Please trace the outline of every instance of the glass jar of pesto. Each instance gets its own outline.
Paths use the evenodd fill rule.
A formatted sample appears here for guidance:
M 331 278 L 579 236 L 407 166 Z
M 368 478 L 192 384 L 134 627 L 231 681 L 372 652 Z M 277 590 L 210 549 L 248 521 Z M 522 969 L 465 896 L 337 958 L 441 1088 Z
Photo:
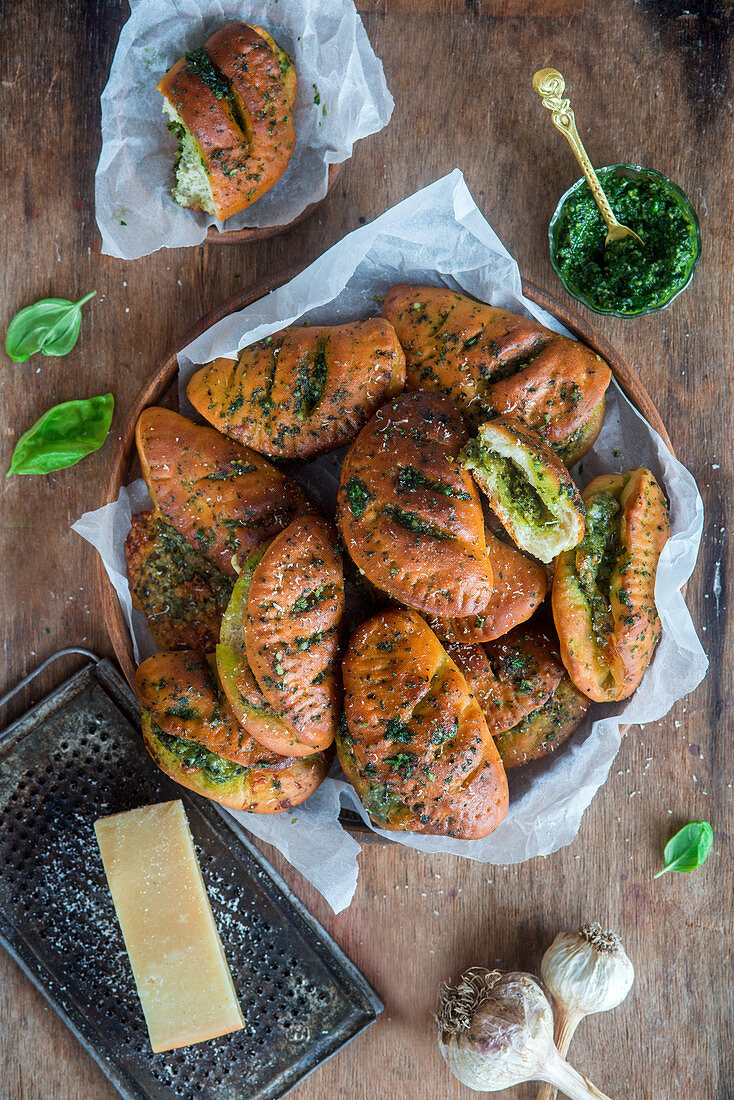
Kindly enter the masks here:
M 690 282 L 701 252 L 700 230 L 697 215 L 682 190 L 657 171 L 627 164 L 619 164 L 599 170 L 597 174 L 618 222 L 630 227 L 643 239 L 644 248 L 632 237 L 605 247 L 606 226 L 585 180 L 579 180 L 561 198 L 549 227 L 550 260 L 568 293 L 595 312 L 623 317 L 633 317 L 659 310 L 667 306 Z

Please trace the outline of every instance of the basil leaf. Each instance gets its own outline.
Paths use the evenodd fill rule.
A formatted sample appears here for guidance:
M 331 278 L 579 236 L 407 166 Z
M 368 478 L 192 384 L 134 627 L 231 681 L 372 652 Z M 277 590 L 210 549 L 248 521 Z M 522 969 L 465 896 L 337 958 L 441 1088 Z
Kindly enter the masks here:
M 688 872 L 702 865 L 707 859 L 713 844 L 713 829 L 708 821 L 696 821 L 685 826 L 670 839 L 664 848 L 664 868 L 653 877 L 657 878 L 669 871 Z
M 81 325 L 81 307 L 95 295 L 97 291 L 92 291 L 75 303 L 64 299 L 54 298 L 44 299 L 22 309 L 13 319 L 8 328 L 5 345 L 8 356 L 15 362 L 24 362 L 37 351 L 49 356 L 62 356 L 71 351 L 77 341 Z
M 43 474 L 72 466 L 89 454 L 99 449 L 108 435 L 114 410 L 114 399 L 112 393 L 87 399 L 64 402 L 49 409 L 17 442 L 6 477 L 13 474 L 28 475 Z

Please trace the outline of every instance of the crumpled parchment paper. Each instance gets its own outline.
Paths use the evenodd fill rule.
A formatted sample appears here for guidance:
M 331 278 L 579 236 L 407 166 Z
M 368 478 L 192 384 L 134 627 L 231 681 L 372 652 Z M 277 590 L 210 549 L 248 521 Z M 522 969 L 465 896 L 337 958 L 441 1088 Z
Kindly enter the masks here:
M 107 84 L 101 98 L 103 143 L 95 179 L 96 219 L 102 235 L 102 253 L 126 259 L 135 259 L 163 247 L 192 246 L 204 240 L 209 224 L 228 229 L 288 224 L 313 202 L 326 196 L 329 165 L 348 160 L 356 141 L 382 129 L 390 119 L 394 104 L 386 85 L 382 64 L 373 52 L 362 23 L 351 0 L 130 0 L 131 16 L 122 29 Z M 216 29 L 238 19 L 263 26 L 290 55 L 297 69 L 298 89 L 295 112 L 296 146 L 286 172 L 267 193 L 239 214 L 220 224 L 213 216 L 180 207 L 171 196 L 176 140 L 167 132 L 162 97 L 155 87 L 162 76 L 187 51 L 199 47 Z
M 585 809 L 605 780 L 621 742 L 620 725 L 655 722 L 703 680 L 708 664 L 680 590 L 694 570 L 703 524 L 703 504 L 693 478 L 612 381 L 607 398 L 607 416 L 601 435 L 575 475 L 581 487 L 598 474 L 648 465 L 664 487 L 670 502 L 671 537 L 661 556 L 656 583 L 656 600 L 663 627 L 662 639 L 639 690 L 623 704 L 595 705 L 586 721 L 554 755 L 509 772 L 510 806 L 506 820 L 486 839 L 471 841 L 388 832 L 375 828 L 337 766 L 309 801 L 281 815 L 234 814 L 249 831 L 278 848 L 319 890 L 337 912 L 349 905 L 356 887 L 358 844 L 337 822 L 340 804 L 357 810 L 369 826 L 389 840 L 425 851 L 449 852 L 484 862 L 507 865 L 550 853 L 573 841 Z M 237 349 L 298 319 L 331 324 L 379 313 L 379 297 L 397 282 L 442 284 L 535 318 L 558 331 L 566 331 L 555 320 L 522 296 L 519 269 L 477 208 L 458 169 L 344 238 L 292 281 L 240 312 L 220 321 L 179 354 L 181 381 L 199 364 L 219 355 L 234 355 Z M 142 509 L 148 498 L 142 481 L 122 490 L 118 501 L 81 517 L 73 528 L 98 549 L 121 601 L 140 657 L 152 651 L 150 635 L 132 608 L 125 573 L 124 540 L 133 513 Z M 335 494 L 336 464 L 330 455 L 292 469 L 304 484 L 317 487 L 319 500 L 328 507 Z

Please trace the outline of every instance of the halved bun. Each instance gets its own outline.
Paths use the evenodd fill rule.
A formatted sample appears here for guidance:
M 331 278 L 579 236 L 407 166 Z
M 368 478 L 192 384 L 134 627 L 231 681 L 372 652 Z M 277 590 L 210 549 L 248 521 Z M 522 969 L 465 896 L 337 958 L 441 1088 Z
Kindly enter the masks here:
M 462 452 L 460 460 L 471 473 L 488 498 L 490 506 L 520 548 L 545 562 L 549 562 L 560 553 L 577 545 L 584 533 L 584 510 L 581 497 L 566 468 L 536 433 L 509 419 L 498 418 L 480 425 L 477 437 L 469 442 Z
M 181 205 L 204 210 L 222 220 L 246 208 L 272 187 L 287 167 L 295 145 L 293 118 L 296 94 L 296 74 L 291 60 L 264 29 L 246 23 L 232 23 L 220 29 L 200 48 L 185 54 L 157 84 L 166 101 L 164 108 L 180 140 L 179 157 L 176 165 L 177 185 L 172 194 Z

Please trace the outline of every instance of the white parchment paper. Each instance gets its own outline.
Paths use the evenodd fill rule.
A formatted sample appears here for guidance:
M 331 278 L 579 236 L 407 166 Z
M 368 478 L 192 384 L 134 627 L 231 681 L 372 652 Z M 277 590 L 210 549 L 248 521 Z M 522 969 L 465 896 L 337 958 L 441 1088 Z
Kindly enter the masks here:
M 326 196 L 329 165 L 349 159 L 356 141 L 385 127 L 395 106 L 386 85 L 382 65 L 374 53 L 352 0 L 130 0 L 131 16 L 122 29 L 107 84 L 101 98 L 103 143 L 95 180 L 96 219 L 102 235 L 102 253 L 131 260 L 161 248 L 199 245 L 213 223 L 226 230 L 288 224 L 311 203 Z M 294 118 L 296 146 L 287 170 L 270 191 L 242 212 L 220 223 L 212 216 L 182 208 L 171 197 L 176 140 L 167 132 L 162 97 L 155 87 L 162 76 L 185 52 L 201 45 L 217 29 L 237 19 L 263 26 L 293 58 L 299 82 Z
M 662 639 L 639 690 L 625 704 L 595 705 L 585 723 L 554 755 L 509 772 L 510 806 L 506 819 L 487 839 L 470 841 L 387 832 L 374 827 L 336 764 L 330 776 L 307 802 L 281 815 L 234 814 L 253 834 L 277 847 L 322 893 L 337 912 L 349 904 L 356 888 L 358 843 L 338 825 L 340 804 L 358 811 L 368 826 L 389 840 L 426 851 L 449 852 L 484 862 L 507 864 L 550 853 L 574 840 L 586 807 L 605 780 L 620 743 L 620 725 L 656 721 L 704 678 L 707 661 L 680 591 L 695 565 L 703 525 L 703 505 L 694 480 L 612 381 L 608 394 L 606 420 L 599 439 L 575 473 L 581 488 L 600 472 L 617 472 L 644 464 L 654 472 L 668 494 L 672 535 L 661 556 L 656 583 L 656 600 L 663 627 Z M 186 348 L 179 357 L 181 385 L 196 365 L 227 354 L 300 318 L 328 324 L 379 313 L 379 298 L 396 282 L 442 284 L 535 318 L 558 331 L 565 330 L 551 317 L 523 297 L 518 267 L 478 210 L 459 171 L 454 171 L 343 239 L 288 284 L 240 312 L 222 320 Z M 147 494 L 141 481 L 122 490 L 119 501 L 82 517 L 73 528 L 98 549 L 121 600 L 140 658 L 151 652 L 151 638 L 131 606 L 125 573 L 124 542 L 132 514 L 144 507 Z M 314 493 L 327 511 L 334 500 L 338 463 L 332 455 L 290 470 Z

